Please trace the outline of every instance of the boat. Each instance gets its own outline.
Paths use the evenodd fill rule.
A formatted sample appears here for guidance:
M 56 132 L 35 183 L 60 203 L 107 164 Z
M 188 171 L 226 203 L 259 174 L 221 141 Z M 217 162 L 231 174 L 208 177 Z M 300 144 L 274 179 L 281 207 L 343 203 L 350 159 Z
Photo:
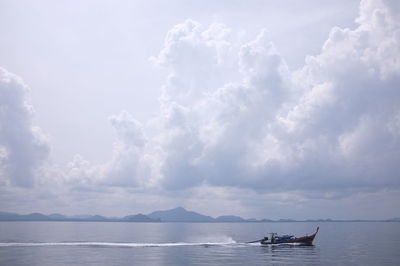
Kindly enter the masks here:
M 312 245 L 313 241 L 315 237 L 318 233 L 319 232 L 319 228 L 318 226 L 316 230 L 313 234 L 300 237 L 296 237 L 292 235 L 279 235 L 275 233 L 271 233 L 271 238 L 265 237 L 262 239 L 254 241 L 248 242 L 246 243 L 258 243 L 258 242 L 262 245 L 286 244 L 293 244 L 308 245 Z

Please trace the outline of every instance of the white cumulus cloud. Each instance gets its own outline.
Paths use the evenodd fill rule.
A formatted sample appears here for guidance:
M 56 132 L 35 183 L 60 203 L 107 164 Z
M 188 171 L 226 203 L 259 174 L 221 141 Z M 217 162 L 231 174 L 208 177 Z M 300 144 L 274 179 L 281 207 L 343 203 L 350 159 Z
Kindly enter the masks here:
M 264 191 L 273 190 L 333 191 L 345 188 L 359 190 L 399 187 L 400 181 L 397 176 L 400 145 L 396 132 L 399 112 L 400 92 L 399 49 L 400 45 L 398 16 L 392 9 L 393 2 L 373 1 L 363 1 L 360 5 L 360 13 L 356 29 L 333 28 L 319 55 L 308 57 L 303 68 L 291 72 L 264 30 L 253 40 L 238 47 L 232 44 L 231 30 L 224 26 L 211 25 L 208 29 L 197 22 L 187 21 L 174 27 L 167 35 L 167 42 L 157 58 L 170 70 L 170 76 L 164 88 L 163 107 L 170 115 L 162 117 L 165 124 L 173 119 L 175 126 L 166 128 L 160 133 L 162 141 L 160 145 L 164 155 L 161 168 L 162 184 L 169 189 L 196 186 L 206 183 L 211 185 L 246 187 Z M 211 45 L 205 34 L 215 28 L 220 30 L 218 42 L 222 43 L 236 61 L 236 70 L 228 69 L 233 65 L 219 66 L 219 46 Z M 220 77 L 218 81 L 209 79 L 213 72 Z M 237 73 L 241 79 L 231 79 L 231 73 Z M 193 86 L 197 86 L 197 93 L 193 94 Z M 193 78 L 200 81 L 192 83 Z
M 34 186 L 35 174 L 42 163 L 47 157 L 49 151 L 49 147 L 46 141 L 46 138 L 39 128 L 32 125 L 32 108 L 28 101 L 27 96 L 28 88 L 19 77 L 0 67 L 0 181 L 3 185 L 7 184 L 25 187 L 29 187 Z

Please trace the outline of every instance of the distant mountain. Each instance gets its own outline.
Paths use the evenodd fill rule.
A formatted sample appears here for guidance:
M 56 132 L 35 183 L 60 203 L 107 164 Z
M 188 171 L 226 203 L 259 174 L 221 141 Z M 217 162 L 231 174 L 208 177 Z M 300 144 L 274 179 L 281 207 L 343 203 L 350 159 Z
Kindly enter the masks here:
M 63 220 L 67 219 L 67 216 L 61 215 L 63 214 L 53 213 L 55 214 L 51 214 L 47 216 L 53 220 Z
M 385 221 L 390 222 L 400 222 L 400 217 L 397 217 L 395 218 L 388 219 Z
M 243 217 L 228 215 L 230 216 L 220 216 L 215 219 L 215 222 L 246 222 L 246 220 L 242 218 Z
M 333 220 L 329 218 L 327 219 L 308 219 L 304 221 L 306 222 L 332 222 Z
M 15 213 L 5 212 L 0 212 L 0 221 L 14 221 L 18 220 L 20 215 Z
M 276 222 L 274 220 L 268 219 L 260 219 L 262 220 L 258 220 L 258 222 Z M 256 219 L 256 221 L 257 221 L 257 220 Z
M 279 219 L 278 222 L 296 222 L 296 220 L 290 219 Z
M 57 213 L 47 215 L 39 213 L 24 214 L 20 214 L 9 212 L 0 212 L 0 221 L 58 221 L 81 222 L 190 222 L 194 223 L 196 222 L 203 223 L 201 222 L 216 223 L 214 222 L 233 223 L 237 222 L 240 223 L 244 222 L 257 223 L 275 223 L 277 222 L 282 223 L 286 222 L 290 223 L 295 222 L 310 222 L 314 223 L 329 222 L 400 222 L 400 217 L 383 220 L 345 220 L 323 219 L 310 219 L 304 220 L 282 219 L 277 220 L 263 219 L 243 219 L 242 217 L 231 215 L 220 216 L 216 218 L 209 216 L 203 215 L 199 213 L 187 210 L 182 207 L 178 207 L 173 209 L 153 212 L 147 215 L 141 214 L 135 214 L 126 216 L 121 218 L 117 217 L 107 217 L 99 215 L 87 215 L 67 216 Z
M 91 215 L 93 216 L 89 216 L 88 220 L 95 221 L 106 221 L 109 219 L 105 217 L 100 215 Z
M 48 221 L 52 219 L 47 216 L 39 213 L 34 213 L 23 215 L 21 215 L 13 213 L 1 212 L 0 215 L 0 221 Z
M 4 212 L 0 211 L 0 215 L 18 215 L 16 213 L 6 212 Z
M 126 216 L 122 218 L 123 221 L 132 222 L 160 222 L 160 219 L 154 219 L 142 214 L 135 214 L 137 215 L 132 215 Z
M 89 220 L 92 218 L 90 217 L 94 217 L 92 215 L 82 214 L 80 215 L 76 215 L 69 217 L 68 218 L 76 220 Z
M 30 213 L 32 214 L 23 215 L 19 216 L 24 220 L 29 221 L 36 221 L 38 220 L 43 221 L 47 221 L 51 220 L 51 218 L 43 214 L 39 213 Z
M 121 218 L 110 218 L 99 215 L 79 215 L 70 217 L 60 214 L 54 214 L 46 215 L 39 213 L 34 213 L 23 215 L 18 214 L 14 213 L 4 212 L 0 212 L 0 221 L 63 221 L 86 222 L 158 222 L 160 220 L 152 219 L 142 214 L 132 215 Z
M 187 210 L 181 207 L 180 207 L 172 209 L 161 211 L 156 211 L 149 214 L 147 216 L 154 219 L 159 219 L 164 222 L 214 222 L 215 220 L 214 218 L 191 211 L 187 211 Z

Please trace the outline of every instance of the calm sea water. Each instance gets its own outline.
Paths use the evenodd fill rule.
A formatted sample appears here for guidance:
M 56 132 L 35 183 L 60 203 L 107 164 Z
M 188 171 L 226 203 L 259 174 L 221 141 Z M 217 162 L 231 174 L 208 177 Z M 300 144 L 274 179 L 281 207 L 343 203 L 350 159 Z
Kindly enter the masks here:
M 400 265 L 400 223 L 302 223 L 224 223 L 220 224 L 200 223 L 116 223 L 74 222 L 0 222 L 0 265 L 115 265 Z M 311 234 L 316 228 L 318 224 L 321 229 L 314 242 L 314 246 L 262 246 L 255 244 L 245 244 L 245 242 L 261 238 L 269 232 L 286 233 L 298 235 Z

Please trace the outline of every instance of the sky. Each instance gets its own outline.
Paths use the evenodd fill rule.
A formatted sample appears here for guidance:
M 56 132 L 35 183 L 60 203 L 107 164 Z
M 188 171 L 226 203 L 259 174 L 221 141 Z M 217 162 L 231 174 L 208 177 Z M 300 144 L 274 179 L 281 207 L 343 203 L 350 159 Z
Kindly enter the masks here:
M 284 218 L 383 219 L 400 216 L 398 205 L 400 198 L 400 15 L 400 2 L 395 0 L 331 1 L 258 0 L 182 1 L 100 1 L 0 0 L 0 211 L 76 214 L 100 214 L 110 216 L 144 213 L 181 206 L 210 216 L 237 215 L 247 218 Z

